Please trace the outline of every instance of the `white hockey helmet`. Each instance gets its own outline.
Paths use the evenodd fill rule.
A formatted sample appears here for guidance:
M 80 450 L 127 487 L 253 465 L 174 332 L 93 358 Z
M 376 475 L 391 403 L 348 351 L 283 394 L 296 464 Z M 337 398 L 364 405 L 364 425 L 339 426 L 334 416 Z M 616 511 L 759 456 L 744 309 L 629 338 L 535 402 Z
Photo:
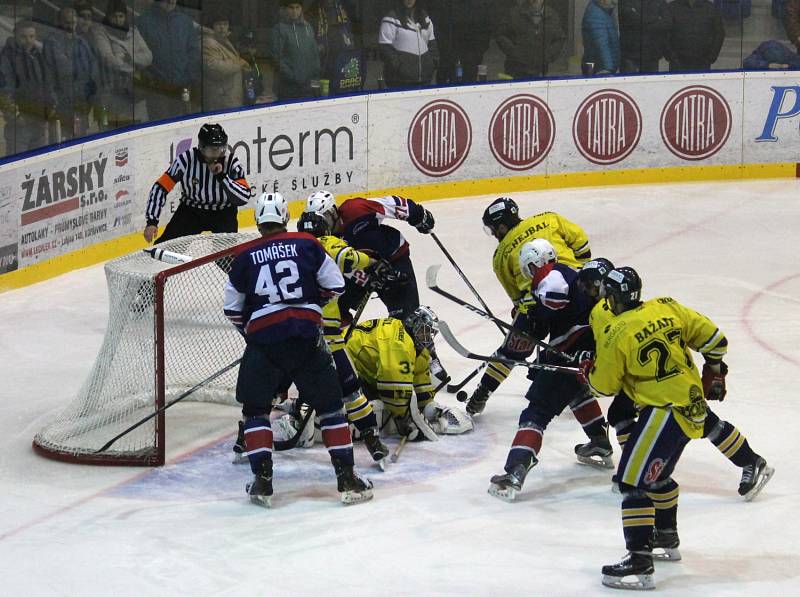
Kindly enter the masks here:
M 336 204 L 334 195 L 325 190 L 320 190 L 315 192 L 308 196 L 304 211 L 317 214 L 325 218 L 332 229 L 338 218 L 338 210 Z
M 255 206 L 255 220 L 257 224 L 275 223 L 280 224 L 285 226 L 289 220 L 289 210 L 288 203 L 280 192 L 270 193 L 265 192 L 258 197 Z
M 519 255 L 519 264 L 522 274 L 529 279 L 533 278 L 537 269 L 541 268 L 550 263 L 555 263 L 557 260 L 557 255 L 555 250 L 551 243 L 544 239 L 538 238 L 524 244 Z

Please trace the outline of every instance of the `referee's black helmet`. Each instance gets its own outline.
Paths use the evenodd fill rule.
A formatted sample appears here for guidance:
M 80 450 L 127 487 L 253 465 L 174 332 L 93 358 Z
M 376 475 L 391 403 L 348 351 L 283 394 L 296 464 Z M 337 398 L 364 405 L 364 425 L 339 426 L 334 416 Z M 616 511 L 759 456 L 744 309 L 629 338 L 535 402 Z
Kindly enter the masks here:
M 221 125 L 217 124 L 204 124 L 201 128 L 198 134 L 198 145 L 200 149 L 207 147 L 227 147 L 228 137 Z

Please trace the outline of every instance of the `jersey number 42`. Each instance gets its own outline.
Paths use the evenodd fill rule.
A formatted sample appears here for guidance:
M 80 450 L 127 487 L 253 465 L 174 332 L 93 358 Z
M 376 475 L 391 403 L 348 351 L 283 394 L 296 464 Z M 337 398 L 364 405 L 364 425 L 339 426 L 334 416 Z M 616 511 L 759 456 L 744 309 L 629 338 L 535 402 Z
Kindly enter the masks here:
M 303 299 L 303 289 L 301 284 L 297 284 L 299 277 L 297 265 L 293 260 L 283 260 L 275 263 L 267 263 L 260 268 L 254 291 L 261 296 L 267 296 L 271 303 L 279 303 L 289 299 Z M 277 277 L 277 285 L 275 280 Z

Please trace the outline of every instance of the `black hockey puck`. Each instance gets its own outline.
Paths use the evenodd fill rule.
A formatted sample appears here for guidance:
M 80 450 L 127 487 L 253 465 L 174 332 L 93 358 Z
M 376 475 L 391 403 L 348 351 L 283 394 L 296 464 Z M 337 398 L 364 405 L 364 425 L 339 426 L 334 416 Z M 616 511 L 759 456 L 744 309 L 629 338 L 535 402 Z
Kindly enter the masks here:
M 463 402 L 467 401 L 468 397 L 468 393 L 466 391 L 462 390 L 456 394 L 456 397 L 459 402 Z

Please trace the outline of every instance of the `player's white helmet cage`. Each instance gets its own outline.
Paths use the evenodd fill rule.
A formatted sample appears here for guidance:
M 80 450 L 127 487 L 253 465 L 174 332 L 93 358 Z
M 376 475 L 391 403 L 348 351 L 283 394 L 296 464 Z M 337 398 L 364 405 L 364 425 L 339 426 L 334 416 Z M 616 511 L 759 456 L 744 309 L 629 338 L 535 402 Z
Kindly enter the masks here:
M 325 190 L 320 190 L 315 192 L 308 196 L 304 211 L 317 214 L 325 218 L 331 228 L 333 228 L 338 218 L 338 210 L 336 204 L 334 195 Z
M 557 262 L 557 255 L 555 250 L 551 243 L 545 239 L 535 239 L 524 244 L 519 255 L 519 264 L 522 274 L 529 279 L 533 278 L 537 270 L 548 264 Z
M 420 305 L 403 320 L 404 325 L 412 337 L 416 345 L 425 348 L 430 348 L 434 343 L 434 339 L 439 330 L 439 319 L 430 307 L 424 305 Z
M 288 203 L 281 193 L 265 193 L 259 196 L 255 205 L 255 220 L 257 224 L 275 223 L 280 224 L 285 226 L 289 220 L 289 210 Z

